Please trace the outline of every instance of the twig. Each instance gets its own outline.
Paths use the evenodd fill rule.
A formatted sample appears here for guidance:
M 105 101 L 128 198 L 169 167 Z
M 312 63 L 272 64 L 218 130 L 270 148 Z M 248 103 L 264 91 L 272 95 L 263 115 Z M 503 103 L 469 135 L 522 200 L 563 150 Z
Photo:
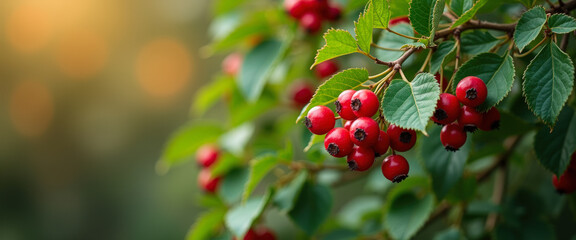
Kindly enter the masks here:
M 549 37 L 546 37 L 544 38 L 536 45 L 528 51 L 524 53 L 520 54 L 518 54 L 514 53 L 514 57 L 521 58 L 519 57 L 524 57 L 531 53 L 545 42 L 548 38 Z
M 392 30 L 390 28 L 386 28 L 387 31 L 391 33 L 395 34 L 399 36 L 413 40 L 420 40 L 420 38 L 413 37 L 402 34 Z

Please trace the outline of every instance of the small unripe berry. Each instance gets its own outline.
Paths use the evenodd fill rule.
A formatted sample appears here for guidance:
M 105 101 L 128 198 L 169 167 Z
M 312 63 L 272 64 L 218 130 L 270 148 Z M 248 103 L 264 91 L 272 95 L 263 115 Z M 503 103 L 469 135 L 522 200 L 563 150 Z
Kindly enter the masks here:
M 331 60 L 327 60 L 315 66 L 314 71 L 315 74 L 318 79 L 323 79 L 331 76 L 337 72 L 338 72 L 339 68 L 338 64 L 335 61 Z
M 405 179 L 408 175 L 409 171 L 409 164 L 407 160 L 403 156 L 399 155 L 390 155 L 384 159 L 381 168 L 383 175 L 389 180 L 396 183 L 400 182 Z
M 497 108 L 496 107 L 492 107 L 489 111 L 483 114 L 483 120 L 481 124 L 477 127 L 484 131 L 488 131 L 496 129 L 498 129 L 500 125 L 500 114 Z
M 461 112 L 460 115 L 458 119 L 458 123 L 462 126 L 464 130 L 468 132 L 472 132 L 476 131 L 478 127 L 482 124 L 483 120 L 483 118 L 482 114 L 477 111 L 474 107 L 464 106 L 461 108 Z
M 219 177 L 212 176 L 211 170 L 208 168 L 203 168 L 200 172 L 198 176 L 198 183 L 201 188 L 205 191 L 209 193 L 215 193 L 219 185 L 221 178 Z
M 340 158 L 346 156 L 351 153 L 354 145 L 350 138 L 349 131 L 344 128 L 334 128 L 327 133 L 325 139 L 324 144 L 325 148 L 330 155 Z
M 404 152 L 410 150 L 414 146 L 416 142 L 417 136 L 415 131 L 401 128 L 393 124 L 388 127 L 387 133 L 390 139 L 390 146 L 394 151 Z
M 355 115 L 359 117 L 371 117 L 378 111 L 379 107 L 379 101 L 375 93 L 367 89 L 363 89 L 358 91 L 352 96 L 351 103 L 351 107 Z
M 487 88 L 484 82 L 480 78 L 473 76 L 469 76 L 464 78 L 457 84 L 456 91 L 456 96 L 461 103 L 467 106 L 474 107 L 478 106 L 484 102 L 487 96 Z
M 440 135 L 440 139 L 442 143 L 446 150 L 451 151 L 457 151 L 465 144 L 467 137 L 466 133 L 460 125 L 456 123 L 452 123 L 444 126 L 441 131 Z
M 236 76 L 239 72 L 242 65 L 243 60 L 243 56 L 239 53 L 235 52 L 230 54 L 223 60 L 222 64 L 222 68 L 224 73 L 230 76 Z
M 377 142 L 380 130 L 376 121 L 371 118 L 367 117 L 360 117 L 353 122 L 350 128 L 349 134 L 351 139 L 353 143 L 359 146 L 367 147 L 371 147 Z
M 295 107 L 301 108 L 308 104 L 314 93 L 314 89 L 311 85 L 304 82 L 296 82 L 292 87 L 290 92 L 291 94 L 291 98 L 292 102 Z
M 374 161 L 375 157 L 375 155 L 374 151 L 370 148 L 359 146 L 354 146 L 352 151 L 347 157 L 347 162 L 349 166 L 350 170 L 359 171 L 364 171 L 369 169 L 372 165 Z
M 335 119 L 334 114 L 331 109 L 325 106 L 319 105 L 314 107 L 310 110 L 305 118 L 304 122 L 306 126 L 313 134 L 320 135 L 326 134 L 329 131 L 334 128 L 335 123 Z
M 447 93 L 442 93 L 437 103 L 436 109 L 431 119 L 436 123 L 441 125 L 445 125 L 453 122 L 459 118 L 460 114 L 460 105 L 458 99 L 454 95 Z
M 356 92 L 357 91 L 349 89 L 351 90 L 346 90 L 341 93 L 338 97 L 337 101 L 335 101 L 336 109 L 336 111 L 343 119 L 348 120 L 354 120 L 358 118 L 353 111 L 351 105 L 352 96 L 356 93 Z
M 209 144 L 208 144 L 201 146 L 196 152 L 196 157 L 197 163 L 201 166 L 206 168 L 211 166 L 218 160 L 219 156 L 219 151 L 217 147 L 213 145 Z
M 308 33 L 313 34 L 317 33 L 322 27 L 322 21 L 321 17 L 318 13 L 312 12 L 307 12 L 301 17 L 300 22 L 300 26 L 305 29 Z

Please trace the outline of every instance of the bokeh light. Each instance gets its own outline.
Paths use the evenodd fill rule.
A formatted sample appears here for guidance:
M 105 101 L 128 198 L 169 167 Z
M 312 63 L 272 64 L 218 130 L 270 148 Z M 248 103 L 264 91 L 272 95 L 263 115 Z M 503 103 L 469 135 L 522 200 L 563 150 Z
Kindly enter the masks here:
M 14 126 L 18 133 L 26 137 L 32 137 L 30 138 L 41 136 L 49 126 L 52 121 L 54 113 L 54 106 L 52 94 L 46 85 L 38 81 L 32 80 L 27 80 L 19 83 L 12 92 L 10 100 L 10 115 Z
M 109 53 L 108 43 L 102 35 L 86 29 L 82 29 L 71 32 L 61 39 L 56 50 L 56 59 L 59 69 L 66 75 L 75 79 L 86 79 L 98 73 L 104 66 L 107 60 Z
M 45 46 L 53 35 L 54 29 L 51 14 L 47 7 L 47 3 L 40 1 L 21 1 L 8 16 L 5 23 L 5 28 L 8 41 L 14 49 L 22 53 L 32 53 L 40 49 Z

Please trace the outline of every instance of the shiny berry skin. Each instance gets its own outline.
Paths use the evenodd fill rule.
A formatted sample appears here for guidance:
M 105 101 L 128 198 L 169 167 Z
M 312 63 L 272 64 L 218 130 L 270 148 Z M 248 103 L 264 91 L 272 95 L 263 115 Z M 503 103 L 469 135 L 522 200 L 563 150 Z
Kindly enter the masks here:
M 380 130 L 376 121 L 371 118 L 367 117 L 360 117 L 353 122 L 350 128 L 349 135 L 352 141 L 356 145 L 366 147 L 372 147 L 377 141 L 379 136 Z
M 403 23 L 405 23 L 410 24 L 410 20 L 409 20 L 408 16 L 401 16 L 399 17 L 398 17 L 390 19 L 389 23 L 389 27 L 391 27 L 398 24 Z
M 367 170 L 371 167 L 373 163 L 375 158 L 375 154 L 372 148 L 368 148 L 359 146 L 354 146 L 352 151 L 347 157 L 347 162 L 350 169 L 350 170 L 359 171 L 363 171 Z
M 313 12 L 318 12 L 321 6 L 320 1 L 314 0 L 285 0 L 284 5 L 285 9 L 288 11 L 289 15 L 296 19 L 301 19 L 306 13 Z
M 331 21 L 336 21 L 340 19 L 341 15 L 341 8 L 335 5 L 331 5 L 333 6 L 328 6 L 327 10 L 326 8 L 325 18 L 326 20 Z
M 201 146 L 196 152 L 196 157 L 197 163 L 201 166 L 206 168 L 211 166 L 218 160 L 219 156 L 219 151 L 217 147 L 213 145 L 209 144 L 208 144 Z
M 358 118 L 353 111 L 351 106 L 351 102 L 352 96 L 357 92 L 354 90 L 349 89 L 351 90 L 346 90 L 341 93 L 338 97 L 337 101 L 335 101 L 336 111 L 343 119 L 348 120 L 354 120 Z
M 444 126 L 441 131 L 440 135 L 440 139 L 442 143 L 446 150 L 454 152 L 458 150 L 465 144 L 467 137 L 466 133 L 462 127 L 457 123 L 453 123 Z
M 437 103 L 437 106 L 432 118 L 433 121 L 438 124 L 443 125 L 449 124 L 457 120 L 460 115 L 460 104 L 458 100 L 454 95 L 447 93 L 442 93 Z
M 323 79 L 331 76 L 337 72 L 338 72 L 339 68 L 339 66 L 335 61 L 331 60 L 327 60 L 315 66 L 314 71 L 314 72 L 318 79 Z
M 444 77 L 443 77 L 441 82 L 440 77 L 440 73 L 436 73 L 434 76 L 437 81 L 439 85 L 440 87 L 441 85 L 441 92 L 445 91 L 448 87 L 448 83 L 449 81 Z
M 476 131 L 478 127 L 482 124 L 483 120 L 483 115 L 477 111 L 474 107 L 464 106 L 461 109 L 461 111 L 460 115 L 458 119 L 458 122 L 463 128 L 466 132 L 472 132 Z
M 417 136 L 415 131 L 401 128 L 393 124 L 392 124 L 387 128 L 387 133 L 390 139 L 390 148 L 396 151 L 403 152 L 410 150 L 414 146 L 416 142 Z
M 242 65 L 243 60 L 243 56 L 239 53 L 235 52 L 230 54 L 223 60 L 222 65 L 222 69 L 225 74 L 231 76 L 236 76 L 239 72 Z
M 407 160 L 403 156 L 399 155 L 390 155 L 384 159 L 381 168 L 383 175 L 389 180 L 396 183 L 400 182 L 405 179 L 408 175 L 409 169 L 409 164 Z
M 371 117 L 378 111 L 379 107 L 379 101 L 375 93 L 367 89 L 363 89 L 356 92 L 352 97 L 351 102 L 351 106 L 352 110 L 356 116 L 361 117 Z
M 334 114 L 331 109 L 325 106 L 320 105 L 314 107 L 310 110 L 305 118 L 304 122 L 306 126 L 313 134 L 320 135 L 326 134 L 329 131 L 334 128 L 335 123 L 335 119 Z
M 464 78 L 457 84 L 456 91 L 456 96 L 461 103 L 467 106 L 474 107 L 478 106 L 484 102 L 487 96 L 487 88 L 484 82 L 480 78 L 473 76 L 469 76 Z
M 212 176 L 211 170 L 208 168 L 203 168 L 200 172 L 198 176 L 198 183 L 201 188 L 206 192 L 211 193 L 215 193 L 219 185 L 221 178 Z
M 293 105 L 299 108 L 301 108 L 308 104 L 314 93 L 313 87 L 309 84 L 302 82 L 296 82 L 291 88 L 290 94 L 292 102 Z
M 380 133 L 378 139 L 376 143 L 373 147 L 375 153 L 377 157 L 382 155 L 386 153 L 388 150 L 390 144 L 390 140 L 388 135 L 385 131 L 381 130 L 380 129 Z
M 301 17 L 300 22 L 300 26 L 305 29 L 308 33 L 313 34 L 317 33 L 322 27 L 322 20 L 321 16 L 317 13 L 313 12 L 307 12 Z
M 484 131 L 488 131 L 496 129 L 498 129 L 500 125 L 500 114 L 497 108 L 496 107 L 492 107 L 488 112 L 484 113 L 483 114 L 483 119 L 482 123 L 478 126 L 478 128 Z
M 346 156 L 351 153 L 354 145 L 350 138 L 349 131 L 344 128 L 334 128 L 327 133 L 325 138 L 324 143 L 325 148 L 329 154 L 335 157 L 340 158 Z
M 351 126 L 354 121 L 355 120 L 349 120 L 347 121 L 346 121 L 343 127 L 349 131 Z

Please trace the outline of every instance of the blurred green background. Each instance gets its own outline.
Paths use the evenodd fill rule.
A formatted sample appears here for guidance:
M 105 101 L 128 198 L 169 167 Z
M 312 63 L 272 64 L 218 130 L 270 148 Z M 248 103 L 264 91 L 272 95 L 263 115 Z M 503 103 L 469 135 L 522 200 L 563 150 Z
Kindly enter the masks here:
M 198 211 L 194 202 L 200 194 L 196 184 L 196 168 L 192 162 L 172 169 L 165 177 L 156 174 L 154 167 L 170 134 L 189 119 L 190 100 L 200 85 L 207 82 L 220 67 L 221 56 L 206 59 L 200 56 L 199 49 L 208 43 L 207 35 L 211 1 L 201 0 L 1 0 L 0 5 L 0 239 L 183 239 Z

